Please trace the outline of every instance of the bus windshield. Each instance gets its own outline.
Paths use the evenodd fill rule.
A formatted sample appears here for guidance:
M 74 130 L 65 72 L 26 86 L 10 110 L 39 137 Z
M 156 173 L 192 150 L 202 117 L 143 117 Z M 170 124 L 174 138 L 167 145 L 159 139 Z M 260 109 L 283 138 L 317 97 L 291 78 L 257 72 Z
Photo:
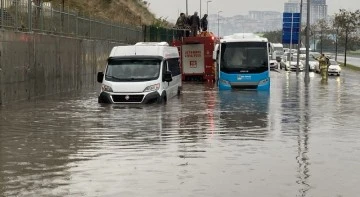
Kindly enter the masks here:
M 227 73 L 240 73 L 244 72 L 249 73 L 260 73 L 268 70 L 268 60 L 267 43 L 263 42 L 236 42 L 232 43 L 223 43 L 221 47 L 221 62 L 220 71 Z

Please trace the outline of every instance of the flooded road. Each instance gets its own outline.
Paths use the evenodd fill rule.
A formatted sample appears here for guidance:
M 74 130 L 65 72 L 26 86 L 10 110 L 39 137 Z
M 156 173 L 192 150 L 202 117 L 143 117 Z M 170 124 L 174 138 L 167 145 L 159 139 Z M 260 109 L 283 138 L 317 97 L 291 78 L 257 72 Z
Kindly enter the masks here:
M 184 84 L 182 97 L 169 100 L 168 105 L 98 105 L 96 90 L 92 91 L 52 96 L 36 101 L 20 103 L 0 108 L 0 196 L 128 196 L 132 197 L 143 196 L 151 197 L 166 196 L 184 197 L 215 196 L 312 196 L 320 197 L 358 196 L 360 192 L 359 182 L 360 178 L 360 92 L 359 79 L 360 73 L 344 70 L 341 77 L 330 77 L 327 84 L 322 84 L 318 75 L 311 74 L 311 83 L 305 86 L 302 75 L 298 79 L 295 73 L 272 72 L 272 84 L 270 93 L 258 92 L 218 92 L 215 87 L 199 84 Z

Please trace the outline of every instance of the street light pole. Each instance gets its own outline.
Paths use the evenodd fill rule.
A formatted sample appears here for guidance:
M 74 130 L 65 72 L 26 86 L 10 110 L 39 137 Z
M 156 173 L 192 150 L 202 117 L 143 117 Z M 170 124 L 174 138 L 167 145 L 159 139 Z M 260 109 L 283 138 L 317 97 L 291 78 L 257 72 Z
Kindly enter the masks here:
M 202 0 L 200 0 L 200 16 L 199 16 L 201 19 L 202 9 Z
M 208 4 L 213 1 L 209 0 L 207 2 L 207 12 L 206 12 L 208 16 Z
M 307 0 L 307 17 L 306 34 L 306 63 L 304 64 L 308 65 L 309 63 L 309 55 L 310 41 L 309 36 L 310 38 L 310 2 L 311 4 L 310 0 Z M 308 82 L 310 78 L 309 77 L 309 68 L 307 65 L 305 68 L 305 82 Z
M 218 11 L 218 36 L 220 39 L 220 30 L 219 23 L 220 19 L 219 18 L 219 14 L 223 11 Z
M 298 76 L 299 72 L 299 63 L 300 59 L 299 61 L 300 55 L 301 39 L 302 20 L 302 16 L 303 10 L 302 12 L 303 6 L 303 0 L 301 0 L 300 5 L 300 22 L 299 27 L 300 27 L 299 31 L 298 42 L 297 57 L 297 62 L 296 73 Z M 305 66 L 307 66 L 306 64 Z
M 188 0 L 186 0 L 186 16 L 188 16 Z

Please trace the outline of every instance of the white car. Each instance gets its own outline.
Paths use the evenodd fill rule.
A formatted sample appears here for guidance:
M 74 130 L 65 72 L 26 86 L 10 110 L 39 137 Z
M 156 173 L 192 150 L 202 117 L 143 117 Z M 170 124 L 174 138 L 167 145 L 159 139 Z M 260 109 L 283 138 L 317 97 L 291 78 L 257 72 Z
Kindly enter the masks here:
M 297 59 L 296 57 L 292 57 L 292 60 L 290 61 L 288 61 L 285 63 L 286 67 L 285 65 L 285 70 L 290 71 L 288 70 L 292 71 L 296 71 L 297 67 Z M 302 62 L 300 60 L 299 63 L 299 71 L 303 71 L 304 70 L 304 66 Z
M 317 52 L 310 52 L 310 56 L 312 56 L 314 58 L 319 58 L 321 55 L 321 53 Z
M 319 63 L 314 57 L 310 57 L 309 60 L 309 70 L 312 71 L 316 71 L 316 67 L 317 68 L 319 67 Z M 306 59 L 302 59 L 301 61 L 303 65 L 305 65 Z
M 335 75 L 340 76 L 341 72 L 341 68 L 339 63 L 333 60 L 330 60 L 330 64 L 328 68 L 328 75 Z
M 270 60 L 269 65 L 270 65 L 270 69 L 273 70 L 278 68 L 278 64 L 277 60 Z

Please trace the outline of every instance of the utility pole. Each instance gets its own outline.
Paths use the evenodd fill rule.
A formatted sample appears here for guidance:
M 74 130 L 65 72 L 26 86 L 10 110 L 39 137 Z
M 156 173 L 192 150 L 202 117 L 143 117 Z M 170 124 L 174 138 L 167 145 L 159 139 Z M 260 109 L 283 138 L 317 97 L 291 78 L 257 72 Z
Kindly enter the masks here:
M 207 14 L 206 12 L 207 16 L 209 14 L 208 11 L 208 7 L 210 2 L 211 2 L 213 1 L 209 0 L 207 2 Z
M 309 63 L 309 55 L 310 41 L 309 36 L 310 38 L 310 5 L 311 1 L 309 0 L 307 0 L 307 17 L 306 34 L 306 63 L 304 64 L 308 65 Z M 309 68 L 307 65 L 305 68 L 305 83 L 309 82 L 310 78 L 309 77 Z
M 186 0 L 186 16 L 188 16 L 188 0 Z
M 219 20 L 220 22 L 219 14 L 223 11 L 218 11 L 218 36 L 220 39 L 220 30 L 219 23 L 220 25 Z
M 299 72 L 299 67 L 300 55 L 301 39 L 302 22 L 302 16 L 303 0 L 301 0 L 300 5 L 300 22 L 299 27 L 300 27 L 299 31 L 298 42 L 297 57 L 297 62 L 296 73 L 298 76 Z M 305 66 L 307 66 L 306 64 Z
M 202 12 L 202 0 L 200 0 L 200 8 L 199 15 L 200 13 L 199 17 L 201 18 L 202 14 L 201 16 Z

